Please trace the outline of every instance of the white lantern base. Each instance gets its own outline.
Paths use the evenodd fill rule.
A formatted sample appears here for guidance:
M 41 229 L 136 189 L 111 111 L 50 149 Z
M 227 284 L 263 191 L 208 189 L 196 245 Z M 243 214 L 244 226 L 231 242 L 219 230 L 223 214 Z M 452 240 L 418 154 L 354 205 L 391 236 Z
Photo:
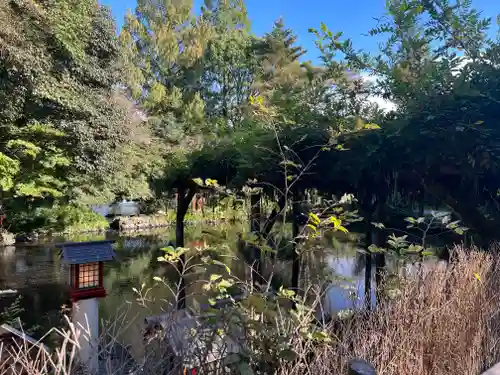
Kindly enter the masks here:
M 90 299 L 81 300 L 73 303 L 73 323 L 78 333 L 79 330 L 78 345 L 79 343 L 78 354 L 82 365 L 86 366 L 90 374 L 97 374 L 99 365 L 98 362 L 99 325 L 98 298 L 92 298 Z

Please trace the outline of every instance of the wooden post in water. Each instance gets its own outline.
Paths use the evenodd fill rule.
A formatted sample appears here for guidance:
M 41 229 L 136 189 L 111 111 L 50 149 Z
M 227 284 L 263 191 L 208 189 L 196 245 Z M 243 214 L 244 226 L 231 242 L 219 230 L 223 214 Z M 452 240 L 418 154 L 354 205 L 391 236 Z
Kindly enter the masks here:
M 386 257 L 385 253 L 375 253 L 375 278 L 376 298 L 378 299 L 381 294 L 379 293 L 382 288 L 383 279 L 386 266 Z M 383 216 L 382 214 L 384 207 L 386 203 L 386 197 L 378 197 L 373 215 L 373 220 L 376 222 L 380 222 Z M 380 229 L 373 227 L 372 230 L 372 234 L 371 243 L 379 247 L 383 246 L 381 239 L 381 233 Z
M 292 234 L 293 238 L 292 249 L 292 275 L 291 286 L 292 290 L 298 293 L 299 284 L 300 266 L 300 258 L 297 252 L 297 246 L 298 238 L 300 230 L 299 224 L 300 208 L 300 199 L 301 195 L 298 190 L 299 189 L 294 189 L 293 199 L 292 204 Z
M 365 309 L 370 310 L 372 306 L 371 302 L 372 276 L 372 267 L 373 259 L 372 254 L 369 248 L 373 243 L 374 236 L 373 235 L 375 229 L 371 223 L 373 219 L 374 213 L 374 204 L 372 195 L 369 194 L 365 197 L 366 215 L 365 219 L 368 226 L 365 237 L 365 245 L 366 249 L 365 258 L 365 264 L 364 287 L 364 295 Z
M 176 223 L 176 240 L 175 242 L 176 248 L 184 247 L 184 218 L 190 203 L 195 193 L 195 188 L 186 189 L 185 187 L 179 187 L 177 193 Z M 177 309 L 186 309 L 186 290 L 185 280 L 183 276 L 180 276 L 180 281 L 179 295 L 177 297 Z M 185 255 L 181 255 L 181 256 L 177 267 L 180 275 L 182 275 L 184 271 Z
M 349 362 L 348 367 L 348 374 L 346 375 L 376 375 L 376 371 L 375 367 L 368 362 L 364 360 L 360 359 L 354 359 Z
M 250 215 L 250 229 L 251 233 L 257 236 L 261 236 L 261 193 L 252 193 L 250 199 L 251 206 Z M 262 278 L 262 268 L 261 249 L 258 244 L 252 245 L 253 253 L 252 277 L 254 286 L 257 286 L 260 282 Z

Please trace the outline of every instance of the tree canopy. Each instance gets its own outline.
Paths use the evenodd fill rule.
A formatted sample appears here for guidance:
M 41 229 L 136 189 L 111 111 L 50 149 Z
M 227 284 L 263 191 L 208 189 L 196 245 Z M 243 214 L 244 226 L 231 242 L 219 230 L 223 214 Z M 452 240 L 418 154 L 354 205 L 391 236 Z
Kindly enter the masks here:
M 1 71 L 0 94 L 3 105 L 0 111 L 0 190 L 4 202 L 17 196 L 58 197 L 89 202 L 109 200 L 114 196 L 147 197 L 155 190 L 159 197 L 176 187 L 192 185 L 192 178 L 213 178 L 226 185 L 241 188 L 251 179 L 280 190 L 292 184 L 299 189 L 316 189 L 326 194 L 352 193 L 358 196 L 387 196 L 391 202 L 425 200 L 450 207 L 464 222 L 487 239 L 492 239 L 500 216 L 498 196 L 498 120 L 495 110 L 499 98 L 499 41 L 487 37 L 492 22 L 471 7 L 471 1 L 423 0 L 388 0 L 386 13 L 367 34 L 386 40 L 375 55 L 356 49 L 351 40 L 321 24 L 309 31 L 316 36 L 318 62 L 305 61 L 305 51 L 284 19 L 278 19 L 267 34 L 254 36 L 243 0 L 205 1 L 200 10 L 194 9 L 192 1 L 139 0 L 135 11 L 128 13 L 118 37 L 109 11 L 94 0 L 73 1 L 9 0 L 0 5 L 2 25 L 0 32 Z M 380 108 L 372 100 L 375 96 L 389 103 L 389 109 Z

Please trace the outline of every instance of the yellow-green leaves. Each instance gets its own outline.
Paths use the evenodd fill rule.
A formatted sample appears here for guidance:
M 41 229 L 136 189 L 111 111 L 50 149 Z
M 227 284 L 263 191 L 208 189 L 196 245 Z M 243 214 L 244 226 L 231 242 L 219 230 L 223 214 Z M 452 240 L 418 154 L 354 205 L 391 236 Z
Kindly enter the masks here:
M 308 335 L 310 339 L 319 343 L 331 343 L 332 341 L 331 337 L 330 336 L 327 332 L 323 331 L 317 331 L 312 333 L 311 333 Z
M 281 285 L 278 291 L 278 296 L 284 298 L 290 299 L 294 299 L 296 294 L 293 290 L 283 288 Z
M 188 124 L 191 123 L 196 124 L 202 122 L 204 118 L 205 110 L 205 103 L 198 92 L 196 92 L 190 101 L 187 102 L 184 107 L 183 114 L 182 118 L 184 122 Z
M 41 150 L 41 148 L 33 143 L 20 139 L 15 140 L 11 140 L 7 142 L 7 148 L 14 154 L 22 154 L 34 158 L 38 155 Z
M 346 228 L 343 226 L 342 225 L 342 221 L 338 218 L 334 216 L 332 216 L 328 219 L 329 223 L 333 224 L 333 229 L 336 230 L 346 233 L 348 232 Z
M 20 162 L 8 156 L 1 152 L 0 153 L 0 190 L 7 191 L 11 189 L 14 185 L 14 180 L 15 176 L 19 173 L 20 169 Z
M 72 56 L 76 60 L 82 63 L 87 59 L 85 48 L 90 34 L 91 26 L 94 13 L 98 8 L 98 4 L 96 0 L 83 0 L 79 1 L 71 0 L 54 0 L 48 10 L 48 15 L 56 36 L 60 42 Z
M 202 187 L 220 188 L 218 183 L 217 180 L 208 178 L 204 180 L 200 178 L 193 178 L 193 182 L 199 186 Z
M 252 106 L 263 106 L 264 104 L 262 96 L 258 96 L 256 97 L 250 94 L 249 101 Z
M 165 87 L 161 84 L 157 82 L 155 82 L 152 86 L 146 99 L 144 104 L 146 108 L 155 108 L 155 106 L 164 102 L 167 96 L 167 93 Z
M 463 235 L 468 229 L 469 228 L 460 225 L 460 221 L 457 221 L 459 220 L 448 223 L 446 226 L 446 228 L 451 230 L 455 232 L 455 233 L 459 235 Z
M 187 253 L 190 249 L 181 247 L 175 248 L 171 246 L 170 246 L 160 249 L 166 254 L 163 256 L 161 256 L 156 259 L 160 262 L 165 262 L 174 263 L 178 261 L 183 254 Z
M 310 223 L 316 227 L 319 226 L 319 225 L 321 221 L 319 217 L 314 213 L 310 212 L 308 216 L 309 216 Z
M 202 289 L 206 291 L 211 291 L 216 293 L 216 299 L 212 298 L 209 299 L 209 303 L 212 305 L 215 305 L 217 299 L 227 298 L 230 296 L 228 289 L 234 285 L 234 281 L 231 279 L 226 279 L 221 275 L 215 274 L 211 274 L 209 281 L 202 286 Z
M 384 253 L 387 251 L 384 248 L 376 246 L 377 245 L 372 244 L 368 247 L 368 251 L 372 253 Z
M 377 130 L 382 128 L 378 125 L 373 123 L 367 123 L 369 124 L 365 124 L 363 128 L 365 129 L 372 130 Z
M 306 225 L 306 227 L 312 230 L 315 235 L 320 227 L 332 228 L 335 231 L 340 231 L 346 233 L 349 231 L 342 225 L 342 220 L 338 217 L 334 215 L 329 216 L 328 218 L 322 221 L 317 214 L 310 212 L 308 215 L 308 222 Z M 339 211 L 343 211 L 342 210 L 339 206 Z

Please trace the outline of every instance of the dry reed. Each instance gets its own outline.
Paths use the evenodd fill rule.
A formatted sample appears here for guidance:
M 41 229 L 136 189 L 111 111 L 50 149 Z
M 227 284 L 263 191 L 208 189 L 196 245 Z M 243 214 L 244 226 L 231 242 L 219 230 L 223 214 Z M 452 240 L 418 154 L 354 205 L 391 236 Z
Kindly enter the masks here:
M 357 314 L 354 319 L 343 325 L 340 339 L 336 344 L 322 349 L 310 366 L 313 374 L 347 374 L 346 365 L 351 358 L 363 358 L 374 364 L 377 369 L 377 375 L 446 375 L 453 374 L 478 375 L 500 360 L 500 349 L 498 345 L 500 330 L 498 315 L 500 311 L 500 265 L 495 246 L 489 253 L 476 250 L 467 250 L 457 247 L 453 250 L 451 263 L 446 266 L 423 268 L 401 282 L 400 294 L 397 298 L 379 303 L 376 310 L 371 313 Z

